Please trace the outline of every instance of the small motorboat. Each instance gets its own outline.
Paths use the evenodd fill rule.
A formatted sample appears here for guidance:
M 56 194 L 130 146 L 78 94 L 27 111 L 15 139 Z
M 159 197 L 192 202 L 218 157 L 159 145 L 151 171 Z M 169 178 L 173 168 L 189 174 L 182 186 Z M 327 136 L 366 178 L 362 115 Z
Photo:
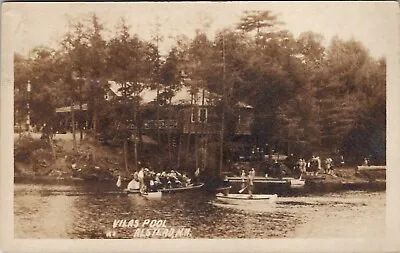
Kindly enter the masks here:
M 217 201 L 218 200 L 225 203 L 231 204 L 252 203 L 274 203 L 276 202 L 278 197 L 277 194 L 255 194 L 251 195 L 247 194 L 227 194 L 220 193 L 216 194 Z

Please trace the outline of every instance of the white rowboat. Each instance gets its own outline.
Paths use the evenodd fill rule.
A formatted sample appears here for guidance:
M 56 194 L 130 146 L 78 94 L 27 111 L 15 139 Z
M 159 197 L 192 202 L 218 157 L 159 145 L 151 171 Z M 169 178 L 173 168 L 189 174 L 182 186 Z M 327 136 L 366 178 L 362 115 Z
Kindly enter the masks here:
M 229 194 L 225 195 L 221 193 L 216 194 L 217 201 L 218 200 L 225 203 L 232 204 L 254 203 L 275 203 L 277 200 L 278 196 L 275 194 L 254 194 L 251 196 L 248 194 Z

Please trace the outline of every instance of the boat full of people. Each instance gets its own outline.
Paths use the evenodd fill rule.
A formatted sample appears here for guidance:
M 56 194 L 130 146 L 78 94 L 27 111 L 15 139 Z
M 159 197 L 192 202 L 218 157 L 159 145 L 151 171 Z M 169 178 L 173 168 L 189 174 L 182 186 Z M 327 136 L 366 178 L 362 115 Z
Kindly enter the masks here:
M 192 183 L 192 179 L 188 177 L 186 173 L 181 173 L 172 169 L 170 172 L 165 172 L 165 171 L 157 173 L 146 168 L 142 168 L 139 172 L 135 172 L 133 175 L 133 179 L 129 182 L 124 192 L 128 194 L 141 194 L 144 196 L 148 196 L 152 195 L 156 196 L 160 196 L 164 193 L 172 193 L 192 190 L 201 188 L 204 185 L 201 183 Z M 196 177 L 194 181 L 198 181 Z M 118 181 L 117 184 L 118 187 Z
M 203 183 L 195 185 L 193 184 L 192 184 L 181 187 L 171 188 L 163 188 L 159 190 L 160 192 L 167 193 L 181 192 L 185 191 L 198 189 L 202 188 L 204 184 Z

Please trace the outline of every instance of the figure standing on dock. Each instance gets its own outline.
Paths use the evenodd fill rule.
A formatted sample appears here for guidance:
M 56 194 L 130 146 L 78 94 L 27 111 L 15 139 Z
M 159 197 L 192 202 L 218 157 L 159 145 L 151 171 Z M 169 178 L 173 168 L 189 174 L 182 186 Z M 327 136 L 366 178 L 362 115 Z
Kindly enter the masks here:
M 272 165 L 273 177 L 282 178 L 283 171 L 282 170 L 280 162 L 279 164 L 276 158 L 274 161 L 274 164 Z
M 246 175 L 245 170 L 242 170 L 241 176 L 241 180 L 242 182 L 241 187 L 242 189 L 246 187 L 245 183 L 246 185 Z
M 254 182 L 255 174 L 255 170 L 253 167 L 249 173 L 248 178 L 248 189 L 249 197 L 252 197 L 254 189 Z

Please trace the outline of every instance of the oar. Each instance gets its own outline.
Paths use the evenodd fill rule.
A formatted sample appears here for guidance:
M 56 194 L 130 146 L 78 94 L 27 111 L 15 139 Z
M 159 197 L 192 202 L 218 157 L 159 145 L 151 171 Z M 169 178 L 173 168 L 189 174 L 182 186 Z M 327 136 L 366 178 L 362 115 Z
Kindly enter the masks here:
M 243 192 L 247 187 L 248 189 L 248 184 L 247 186 L 240 190 L 239 189 L 239 193 L 243 193 Z

